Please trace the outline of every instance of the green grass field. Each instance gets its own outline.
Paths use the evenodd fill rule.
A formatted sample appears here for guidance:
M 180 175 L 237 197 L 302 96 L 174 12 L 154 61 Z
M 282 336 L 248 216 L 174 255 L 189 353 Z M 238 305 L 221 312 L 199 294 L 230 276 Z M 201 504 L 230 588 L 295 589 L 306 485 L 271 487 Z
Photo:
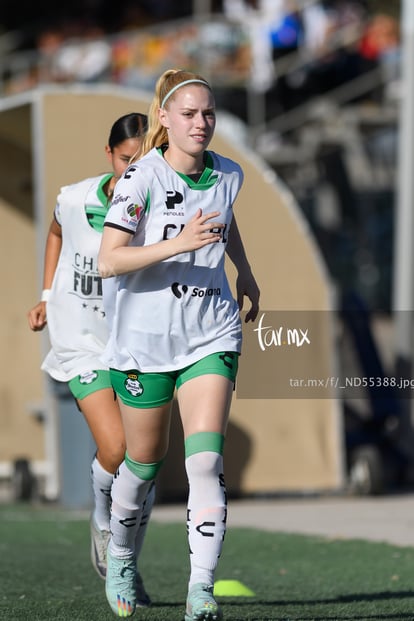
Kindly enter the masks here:
M 228 530 L 216 580 L 237 580 L 254 591 L 253 597 L 219 597 L 223 607 L 225 621 L 328 621 L 414 620 L 414 548 L 401 548 L 383 544 L 264 532 L 251 529 L 232 528 Z M 87 518 L 52 507 L 23 505 L 1 505 L 0 510 L 0 619 L 6 621 L 109 621 L 115 618 L 106 601 L 103 582 L 95 574 L 89 559 L 89 528 Z M 149 527 L 140 569 L 154 603 L 150 609 L 139 609 L 132 619 L 146 621 L 182 621 L 188 574 L 188 563 L 185 524 L 161 524 L 153 522 Z

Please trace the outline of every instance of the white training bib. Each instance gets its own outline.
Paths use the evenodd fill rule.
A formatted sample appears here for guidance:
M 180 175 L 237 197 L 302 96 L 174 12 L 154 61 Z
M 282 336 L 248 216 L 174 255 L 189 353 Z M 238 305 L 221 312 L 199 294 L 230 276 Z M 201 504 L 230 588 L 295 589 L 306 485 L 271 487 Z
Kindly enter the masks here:
M 50 298 L 47 304 L 47 318 L 50 341 L 52 348 L 42 365 L 42 369 L 49 373 L 55 380 L 68 381 L 84 371 L 108 368 L 100 358 L 108 338 L 108 328 L 102 298 L 102 280 L 97 271 L 97 259 L 102 235 L 89 225 L 84 205 L 100 207 L 106 211 L 106 198 L 101 187 L 111 175 L 101 175 L 62 188 L 57 200 L 55 216 L 62 229 L 62 247 L 52 285 Z

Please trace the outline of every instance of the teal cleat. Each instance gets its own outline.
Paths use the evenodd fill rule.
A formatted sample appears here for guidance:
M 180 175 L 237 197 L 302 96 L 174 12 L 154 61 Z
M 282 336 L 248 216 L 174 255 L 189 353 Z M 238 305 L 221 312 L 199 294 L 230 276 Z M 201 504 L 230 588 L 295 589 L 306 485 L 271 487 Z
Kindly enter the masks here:
M 192 586 L 189 591 L 187 599 L 185 618 L 185 621 L 218 621 L 222 619 L 222 613 L 220 608 L 213 596 L 213 586 L 201 583 L 199 583 Z
M 136 606 L 136 560 L 135 555 L 125 558 L 118 558 L 112 555 L 108 548 L 107 555 L 106 596 L 109 604 L 114 613 L 120 617 L 129 617 L 134 614 Z

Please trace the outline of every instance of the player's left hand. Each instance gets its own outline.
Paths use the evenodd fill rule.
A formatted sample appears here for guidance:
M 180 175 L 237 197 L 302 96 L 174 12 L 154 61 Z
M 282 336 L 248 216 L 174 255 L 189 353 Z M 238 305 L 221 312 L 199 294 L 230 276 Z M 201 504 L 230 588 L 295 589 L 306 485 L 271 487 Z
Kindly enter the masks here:
M 259 311 L 259 305 L 260 291 L 255 279 L 251 271 L 245 273 L 239 274 L 236 281 L 237 299 L 239 310 L 243 310 L 244 296 L 248 297 L 251 303 L 251 307 L 247 313 L 244 322 L 255 321 Z

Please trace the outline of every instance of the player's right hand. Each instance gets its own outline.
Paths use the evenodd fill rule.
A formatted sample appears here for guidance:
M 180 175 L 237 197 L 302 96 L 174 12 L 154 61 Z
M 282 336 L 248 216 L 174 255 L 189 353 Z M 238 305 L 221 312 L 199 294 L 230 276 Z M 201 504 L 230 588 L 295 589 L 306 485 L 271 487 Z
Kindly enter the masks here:
M 180 244 L 180 252 L 187 252 L 196 250 L 210 244 L 221 241 L 224 223 L 211 221 L 221 214 L 217 211 L 204 215 L 201 209 L 198 209 L 197 214 L 190 219 L 176 238 L 177 244 Z

